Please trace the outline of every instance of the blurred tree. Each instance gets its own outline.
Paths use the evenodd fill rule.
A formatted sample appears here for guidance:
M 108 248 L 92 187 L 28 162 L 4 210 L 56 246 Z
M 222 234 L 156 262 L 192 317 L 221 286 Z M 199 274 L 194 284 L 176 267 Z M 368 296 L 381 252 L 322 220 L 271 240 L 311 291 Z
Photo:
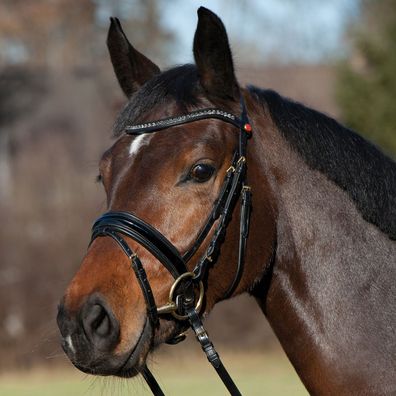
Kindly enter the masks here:
M 89 0 L 80 1 L 76 0 L 39 0 L 32 2 L 28 2 L 21 0 L 3 0 L 0 4 L 0 32 L 1 42 L 0 60 L 2 64 L 23 63 L 33 65 L 48 66 L 54 68 L 66 68 L 71 65 L 86 63 L 87 57 L 91 54 L 90 47 L 92 45 L 94 20 L 94 4 Z
M 53 70 L 66 70 L 78 66 L 97 66 L 100 59 L 106 53 L 105 38 L 109 22 L 109 16 L 113 15 L 121 18 L 127 30 L 130 26 L 134 30 L 130 35 L 133 43 L 140 49 L 157 55 L 157 61 L 161 60 L 170 53 L 167 44 L 172 44 L 173 35 L 161 25 L 160 3 L 156 0 L 37 0 L 30 2 L 23 0 L 0 0 L 0 66 L 19 63 L 49 67 Z
M 362 13 L 360 22 L 356 25 L 352 33 L 353 53 L 349 61 L 340 66 L 337 93 L 337 99 L 340 105 L 344 120 L 348 126 L 359 131 L 379 145 L 391 155 L 396 156 L 396 0 L 367 0 L 362 2 Z

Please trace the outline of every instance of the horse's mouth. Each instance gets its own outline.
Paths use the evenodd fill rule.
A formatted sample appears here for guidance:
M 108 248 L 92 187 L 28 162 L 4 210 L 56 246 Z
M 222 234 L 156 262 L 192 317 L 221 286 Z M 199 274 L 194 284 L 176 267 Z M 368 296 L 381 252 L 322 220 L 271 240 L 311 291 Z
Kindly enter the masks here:
M 154 337 L 154 333 L 151 324 L 147 318 L 140 336 L 137 342 L 131 351 L 123 366 L 113 375 L 125 378 L 130 378 L 140 373 L 145 366 L 148 353 L 152 351 L 164 343 L 174 339 L 175 336 L 186 330 L 185 324 L 176 323 L 173 321 L 168 322 L 168 327 L 164 329 L 160 337 Z
M 70 355 L 70 351 L 63 342 L 62 346 L 65 352 L 69 357 L 74 366 L 85 373 L 95 375 L 110 376 L 110 375 L 127 378 L 132 377 L 140 373 L 144 368 L 147 356 L 150 351 L 152 342 L 152 328 L 148 319 L 146 319 L 143 328 L 137 341 L 130 351 L 126 352 L 121 355 L 108 354 L 104 354 L 97 350 L 97 356 L 90 361 L 87 361 L 80 357 L 90 355 L 87 350 L 84 353 L 84 347 L 75 357 L 75 354 Z
M 142 370 L 144 368 L 147 356 L 151 348 L 150 348 L 152 341 L 152 329 L 150 323 L 148 319 L 146 319 L 143 329 L 140 335 L 138 340 L 135 345 L 129 353 L 129 355 L 125 362 L 118 371 L 113 374 L 113 375 L 125 378 L 129 378 L 139 374 Z
M 98 349 L 89 349 L 93 347 L 84 336 L 74 337 L 74 344 L 65 342 L 65 337 L 62 346 L 68 356 L 75 367 L 88 374 L 106 376 L 116 376 L 124 378 L 130 378 L 135 376 L 142 372 L 145 367 L 148 354 L 162 344 L 174 340 L 176 336 L 186 329 L 186 325 L 172 320 L 166 320 L 162 322 L 160 333 L 155 332 L 147 316 L 139 336 L 132 348 L 128 351 L 120 354 L 110 353 L 106 353 Z

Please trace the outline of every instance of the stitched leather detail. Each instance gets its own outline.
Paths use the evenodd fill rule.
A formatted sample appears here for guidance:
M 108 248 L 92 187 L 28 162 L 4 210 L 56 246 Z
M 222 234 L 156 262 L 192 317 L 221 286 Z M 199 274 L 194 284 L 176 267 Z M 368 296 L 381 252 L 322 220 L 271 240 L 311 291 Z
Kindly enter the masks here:
M 232 124 L 240 129 L 241 123 L 239 118 L 233 114 L 220 109 L 212 108 L 208 108 L 206 109 L 198 110 L 187 114 L 178 116 L 165 118 L 160 120 L 144 123 L 132 125 L 128 125 L 125 129 L 126 134 L 139 134 L 158 131 L 170 127 L 210 118 L 216 118 Z

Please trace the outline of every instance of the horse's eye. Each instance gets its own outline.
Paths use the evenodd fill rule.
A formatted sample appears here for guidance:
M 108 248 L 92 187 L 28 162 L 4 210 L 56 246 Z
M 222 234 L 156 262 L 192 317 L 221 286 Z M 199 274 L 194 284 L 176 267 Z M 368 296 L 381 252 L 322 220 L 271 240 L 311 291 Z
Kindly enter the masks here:
M 213 166 L 207 164 L 203 164 L 201 163 L 196 165 L 192 168 L 190 172 L 190 176 L 194 181 L 202 183 L 208 181 L 214 173 L 215 169 Z

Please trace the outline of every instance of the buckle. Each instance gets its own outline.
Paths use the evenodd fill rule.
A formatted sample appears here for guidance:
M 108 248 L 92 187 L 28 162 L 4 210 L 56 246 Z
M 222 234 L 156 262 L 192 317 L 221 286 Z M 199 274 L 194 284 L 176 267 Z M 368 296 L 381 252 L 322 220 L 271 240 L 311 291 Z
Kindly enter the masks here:
M 246 158 L 245 156 L 241 156 L 241 158 L 240 156 L 237 162 L 237 166 L 241 164 L 241 163 L 245 163 L 246 162 Z
M 158 315 L 171 313 L 170 314 L 179 320 L 186 320 L 188 317 L 188 315 L 182 315 L 178 313 L 178 306 L 176 302 L 176 298 L 174 296 L 176 290 L 180 283 L 184 280 L 188 278 L 194 279 L 196 275 L 192 272 L 186 272 L 181 275 L 175 280 L 170 289 L 169 294 L 168 303 L 162 306 L 157 308 Z M 198 299 L 195 305 L 195 310 L 198 314 L 202 308 L 204 293 L 204 286 L 201 280 L 198 285 L 199 285 L 199 292 Z

